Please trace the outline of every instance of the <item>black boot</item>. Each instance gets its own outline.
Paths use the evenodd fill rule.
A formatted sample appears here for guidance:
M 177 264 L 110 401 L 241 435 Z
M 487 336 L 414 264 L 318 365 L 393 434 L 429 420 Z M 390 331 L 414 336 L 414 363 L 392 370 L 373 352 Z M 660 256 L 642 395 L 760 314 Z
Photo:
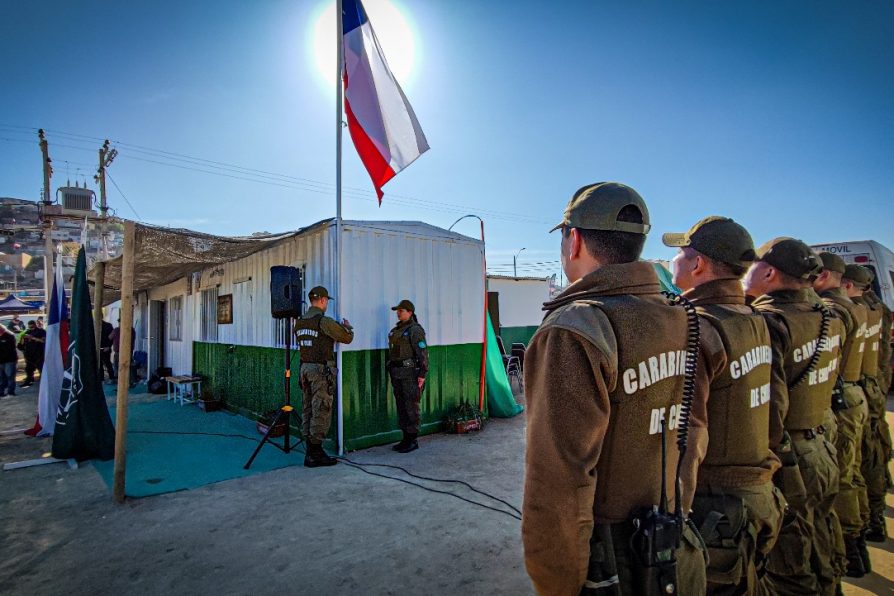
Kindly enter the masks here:
M 857 545 L 863 565 L 864 569 L 866 573 L 872 573 L 872 567 L 865 537 L 866 531 L 864 530 L 857 539 Z
M 847 561 L 846 576 L 855 578 L 859 578 L 865 576 L 866 572 L 857 542 L 857 538 L 845 536 L 844 539 L 845 544 Z
M 407 441 L 406 445 L 400 448 L 396 448 L 394 449 L 400 453 L 408 453 L 417 449 L 418 449 L 417 434 L 413 433 L 406 433 Z
M 886 531 L 886 524 L 884 516 L 874 516 L 870 520 L 865 536 L 866 541 L 880 543 L 885 542 L 887 538 Z
M 332 466 L 338 463 L 336 458 L 331 457 L 327 454 L 325 452 L 320 444 L 307 443 L 307 449 L 304 462 L 304 466 L 309 468 Z
M 393 450 L 400 452 L 407 447 L 409 442 L 408 437 L 408 433 L 404 432 L 402 434 L 402 438 L 399 443 L 392 446 Z

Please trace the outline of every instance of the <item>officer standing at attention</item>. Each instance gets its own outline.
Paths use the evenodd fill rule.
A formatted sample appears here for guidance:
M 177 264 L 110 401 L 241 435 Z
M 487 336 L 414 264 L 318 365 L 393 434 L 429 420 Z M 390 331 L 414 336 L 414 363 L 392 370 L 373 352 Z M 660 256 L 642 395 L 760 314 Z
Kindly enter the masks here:
M 850 577 L 862 577 L 869 569 L 870 562 L 862 535 L 864 521 L 868 521 L 868 503 L 866 499 L 866 486 L 862 474 L 862 447 L 864 428 L 868 422 L 868 405 L 861 384 L 867 313 L 866 307 L 853 302 L 845 289 L 844 278 L 846 267 L 842 258 L 832 253 L 824 252 L 819 255 L 823 263 L 824 270 L 814 283 L 814 288 L 829 307 L 843 323 L 844 331 L 839 372 L 839 384 L 832 405 L 837 422 L 837 432 L 835 444 L 840 475 L 838 495 L 835 500 L 835 510 L 840 521 L 847 561 L 845 573 Z
M 428 369 L 428 359 L 425 332 L 416 317 L 414 304 L 410 301 L 405 299 L 391 309 L 396 312 L 398 322 L 389 334 L 389 357 L 387 365 L 397 406 L 399 426 L 403 434 L 402 440 L 391 448 L 398 452 L 408 453 L 419 448 L 417 440 L 419 429 L 421 395 Z
M 642 512 L 661 505 L 662 472 L 673 492 L 677 454 L 673 444 L 677 434 L 685 378 L 688 322 L 685 309 L 671 305 L 660 293 L 659 281 L 651 263 L 638 262 L 650 225 L 646 205 L 637 192 L 621 183 L 606 182 L 584 186 L 572 196 L 560 225 L 562 267 L 572 285 L 553 300 L 544 304 L 545 317 L 526 351 L 525 381 L 528 411 L 522 530 L 526 569 L 538 594 L 549 595 L 666 593 L 666 587 L 678 588 L 678 593 L 697 596 L 705 591 L 704 555 L 695 532 L 683 523 L 682 538 L 657 547 L 664 557 L 676 553 L 678 567 L 669 587 L 666 567 L 647 567 L 642 560 L 650 555 L 634 522 L 641 528 L 651 523 Z M 667 429 L 668 469 L 661 467 L 662 425 Z
M 830 403 L 837 367 L 841 328 L 810 287 L 812 280 L 821 270 L 822 262 L 803 241 L 784 237 L 768 241 L 757 250 L 757 259 L 747 272 L 744 282 L 746 294 L 755 298 L 751 305 L 764 316 L 769 329 L 772 351 L 770 399 L 770 444 L 784 465 L 773 478 L 789 503 L 789 511 L 766 565 L 765 584 L 771 594 L 823 594 L 834 592 L 834 578 L 824 573 L 821 578 L 815 569 L 831 569 L 830 554 L 817 549 L 814 522 L 818 507 L 830 501 L 838 486 L 838 467 L 833 457 L 834 449 L 824 438 L 823 420 Z M 814 559 L 824 559 L 820 565 L 811 564 Z M 825 519 L 826 515 L 821 509 L 819 517 Z
M 692 519 L 698 525 L 708 548 L 707 594 L 753 594 L 760 593 L 758 571 L 775 544 L 782 522 L 786 502 L 771 480 L 780 463 L 769 444 L 771 361 L 770 335 L 763 316 L 746 304 L 741 278 L 756 257 L 751 236 L 741 225 L 725 217 L 709 217 L 699 222 L 685 234 L 663 234 L 664 245 L 681 248 L 673 261 L 673 283 L 684 291 L 683 295 L 697 308 L 700 326 L 700 359 L 697 371 L 697 404 L 707 403 L 707 445 L 697 438 L 704 434 L 702 428 L 692 428 L 686 458 L 699 462 Z M 684 505 L 692 502 L 692 488 L 684 488 Z
M 327 455 L 322 446 L 331 423 L 333 397 L 337 376 L 334 349 L 335 342 L 350 344 L 354 337 L 353 328 L 345 318 L 340 323 L 325 315 L 330 297 L 325 287 L 318 286 L 311 289 L 308 295 L 311 305 L 302 318 L 295 320 L 295 332 L 296 344 L 300 352 L 300 381 L 303 394 L 302 414 L 303 420 L 303 434 L 307 443 L 307 448 L 304 467 L 333 466 L 338 460 Z
M 870 516 L 865 538 L 869 542 L 883 542 L 887 539 L 886 524 L 884 515 L 886 494 L 889 481 L 886 465 L 892 449 L 890 430 L 885 417 L 887 393 L 890 385 L 891 335 L 891 312 L 869 287 L 875 275 L 867 268 L 861 266 L 861 272 L 865 274 L 865 288 L 862 297 L 853 299 L 864 304 L 870 311 L 867 325 L 866 354 L 876 353 L 875 364 L 865 359 L 863 369 L 863 387 L 869 401 L 870 427 L 864 437 L 863 472 L 867 487 Z

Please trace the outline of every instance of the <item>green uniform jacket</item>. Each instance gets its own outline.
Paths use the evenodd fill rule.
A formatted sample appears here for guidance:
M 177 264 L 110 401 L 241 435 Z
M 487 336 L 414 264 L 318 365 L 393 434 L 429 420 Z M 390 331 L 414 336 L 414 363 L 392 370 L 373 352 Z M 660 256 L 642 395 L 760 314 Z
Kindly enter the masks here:
M 389 333 L 389 356 L 388 367 L 396 376 L 400 376 L 400 369 L 407 368 L 413 370 L 413 374 L 406 377 L 411 378 L 425 378 L 429 369 L 425 331 L 419 323 L 411 319 L 405 322 L 399 322 Z M 413 361 L 414 367 L 403 366 L 404 361 Z

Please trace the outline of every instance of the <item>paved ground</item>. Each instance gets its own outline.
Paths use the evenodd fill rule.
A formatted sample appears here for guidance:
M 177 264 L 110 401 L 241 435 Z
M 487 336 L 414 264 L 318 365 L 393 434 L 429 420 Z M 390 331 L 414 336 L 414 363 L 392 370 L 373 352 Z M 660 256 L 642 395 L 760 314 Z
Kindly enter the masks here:
M 311 470 L 298 466 L 182 492 L 115 504 L 104 483 L 89 463 L 74 472 L 57 464 L 0 473 L 0 594 L 236 594 L 532 594 L 522 563 L 519 522 L 513 517 L 399 482 L 371 476 L 343 464 L 331 469 Z M 386 448 L 374 448 L 350 455 L 355 461 L 399 464 L 422 475 L 464 479 L 476 487 L 520 507 L 524 441 L 524 415 L 508 420 L 494 420 L 483 432 L 466 436 L 438 435 L 420 440 L 421 450 L 404 457 Z M 894 540 L 872 550 L 875 574 L 846 586 L 845 594 L 878 594 L 894 592 Z M 36 406 L 36 387 L 0 401 L 0 431 L 30 426 Z M 49 440 L 26 439 L 17 434 L 0 436 L 0 462 L 23 460 L 49 450 Z M 506 507 L 460 486 L 421 482 L 506 511 Z M 394 469 L 370 468 L 376 471 L 412 480 Z

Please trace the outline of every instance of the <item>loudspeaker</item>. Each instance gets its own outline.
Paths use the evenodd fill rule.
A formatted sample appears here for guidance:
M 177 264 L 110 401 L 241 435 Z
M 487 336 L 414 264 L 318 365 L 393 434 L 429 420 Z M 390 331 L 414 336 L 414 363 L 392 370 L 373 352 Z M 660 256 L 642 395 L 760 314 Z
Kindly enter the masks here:
M 302 286 L 301 271 L 295 267 L 283 266 L 273 266 L 270 271 L 271 275 L 270 289 L 271 295 L 271 309 L 273 318 L 301 318 L 301 309 L 303 290 Z

